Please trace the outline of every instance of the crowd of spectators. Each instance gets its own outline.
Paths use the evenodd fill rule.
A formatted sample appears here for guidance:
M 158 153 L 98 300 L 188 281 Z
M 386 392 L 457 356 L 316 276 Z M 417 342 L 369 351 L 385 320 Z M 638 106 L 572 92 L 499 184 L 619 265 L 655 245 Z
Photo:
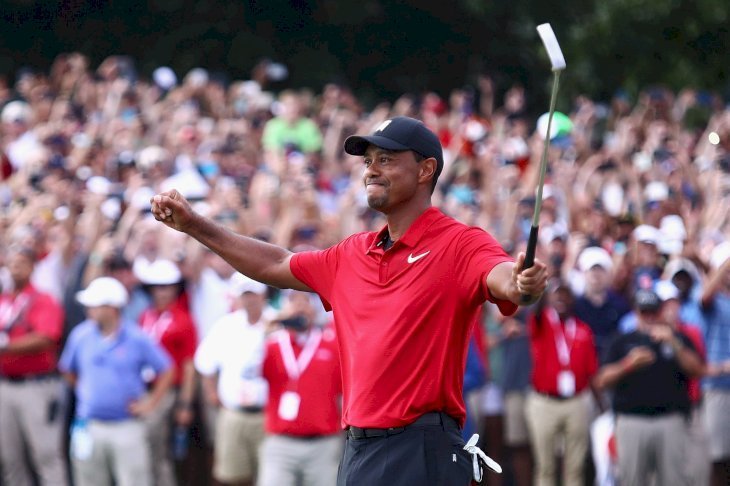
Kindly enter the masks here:
M 5 486 L 26 485 L 28 476 L 15 465 L 27 460 L 41 484 L 61 484 L 59 458 L 47 449 L 54 435 L 84 457 L 83 424 L 62 422 L 63 415 L 75 416 L 57 391 L 55 355 L 65 352 L 62 369 L 74 383 L 79 371 L 70 355 L 80 352 L 88 306 L 79 293 L 107 276 L 124 285 L 124 299 L 107 288 L 103 305 L 116 305 L 122 320 L 137 324 L 161 355 L 143 346 L 139 359 L 152 366 L 154 406 L 138 402 L 133 414 L 143 417 L 148 427 L 130 433 L 145 440 L 154 484 L 206 484 L 208 479 L 180 465 L 191 452 L 174 446 L 180 429 L 205 449 L 214 447 L 216 409 L 232 401 L 256 414 L 265 404 L 251 350 L 235 365 L 247 370 L 247 401 L 216 392 L 215 378 L 231 380 L 225 368 L 230 357 L 206 346 L 205 356 L 196 356 L 196 347 L 215 331 L 222 348 L 231 345 L 216 327 L 233 313 L 248 313 L 251 326 L 261 321 L 268 331 L 250 336 L 263 347 L 273 323 L 294 296 L 250 283 L 243 290 L 234 269 L 200 244 L 154 221 L 149 212 L 151 195 L 174 188 L 194 203 L 194 208 L 238 232 L 298 251 L 324 248 L 357 231 L 379 230 L 384 216 L 368 208 L 362 186 L 362 159 L 344 154 L 342 141 L 352 133 L 368 133 L 392 115 L 421 118 L 441 139 L 446 164 L 434 195 L 435 204 L 457 220 L 489 230 L 512 255 L 525 249 L 533 212 L 543 138 L 551 138 L 537 256 L 549 264 L 552 285 L 544 302 L 506 318 L 487 305 L 474 348 L 485 377 L 478 386 L 470 386 L 466 398 L 484 450 L 506 466 L 505 476 L 489 475 L 488 484 L 550 484 L 558 474 L 569 484 L 622 477 L 640 478 L 653 466 L 659 479 L 670 470 L 673 480 L 691 473 L 695 484 L 727 484 L 730 465 L 730 184 L 730 112 L 721 96 L 688 88 L 678 93 L 659 87 L 647 88 L 633 100 L 620 90 L 605 104 L 580 95 L 556 116 L 549 135 L 544 118 L 531 117 L 523 86 L 495 86 L 489 76 L 441 96 L 432 92 L 415 93 L 366 109 L 348 87 L 331 83 L 318 92 L 308 89 L 275 89 L 272 77 L 281 78 L 281 67 L 262 60 L 248 80 L 229 81 L 198 67 L 180 77 L 163 66 L 146 79 L 127 57 L 111 56 L 95 68 L 79 53 L 58 55 L 48 71 L 24 70 L 0 80 L 2 152 L 0 178 L 0 284 L 4 298 L 0 303 L 0 453 Z M 627 450 L 619 435 L 628 418 L 676 414 L 682 418 L 644 438 L 633 423 L 631 441 L 648 440 L 653 446 Z M 249 480 L 257 457 L 238 459 L 234 450 L 224 463 L 196 463 L 197 468 L 218 470 L 219 482 Z M 619 420 L 610 440 L 590 442 L 590 428 L 612 411 Z M 677 462 L 677 451 L 653 451 L 658 436 L 682 443 L 694 460 Z M 77 402 L 89 406 L 90 394 L 111 392 L 102 385 L 77 384 Z M 646 387 L 666 385 L 673 391 L 655 394 L 667 402 L 643 401 Z M 673 332 L 650 332 L 647 315 Z M 33 291 L 22 301 L 13 290 L 30 282 Z M 43 387 L 19 402 L 19 386 Z M 574 351 L 581 352 L 579 367 L 566 375 Z M 261 296 L 261 302 L 235 302 L 246 293 Z M 252 423 L 228 422 L 227 426 L 247 431 Z M 331 435 L 329 415 L 318 434 Z M 228 442 L 247 450 L 244 440 L 228 437 Z M 698 362 L 684 360 L 685 347 L 696 355 Z M 555 360 L 555 370 L 533 365 Z M 100 350 L 109 344 L 86 336 Z M 555 456 L 565 456 L 564 467 L 555 467 Z M 327 328 L 328 318 L 319 314 L 315 321 Z M 9 422 L 22 424 L 10 435 Z M 268 442 L 268 452 L 282 443 Z M 127 339 L 142 340 L 136 331 Z

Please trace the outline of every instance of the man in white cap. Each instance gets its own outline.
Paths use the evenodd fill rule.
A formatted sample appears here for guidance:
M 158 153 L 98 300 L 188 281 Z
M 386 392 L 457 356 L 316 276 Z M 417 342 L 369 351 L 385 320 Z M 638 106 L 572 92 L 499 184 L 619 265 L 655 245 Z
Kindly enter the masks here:
M 610 341 L 617 334 L 619 320 L 630 310 L 627 302 L 621 295 L 612 289 L 613 260 L 607 251 L 599 247 L 588 247 L 583 250 L 578 259 L 578 268 L 583 273 L 585 281 L 584 293 L 576 298 L 574 311 L 577 318 L 589 325 L 593 333 L 599 360 Z
M 184 283 L 182 274 L 176 263 L 166 259 L 158 259 L 145 266 L 140 264 L 137 269 L 138 278 L 149 292 L 152 300 L 151 306 L 142 312 L 139 321 L 141 329 L 166 351 L 172 358 L 175 370 L 173 384 L 157 410 L 146 418 L 147 433 L 152 449 L 154 480 L 155 486 L 175 486 L 176 481 L 171 452 L 171 424 L 174 423 L 177 430 L 184 437 L 193 419 L 193 410 L 192 405 L 195 389 L 195 373 L 193 358 L 198 341 L 195 327 L 187 307 L 181 299 Z
M 704 392 L 706 425 L 710 435 L 710 453 L 713 463 L 712 478 L 713 484 L 729 484 L 730 480 L 730 376 L 727 364 L 730 360 L 730 240 L 715 246 L 710 256 L 711 271 L 703 288 L 701 302 L 705 319 L 705 340 L 707 347 L 707 363 L 712 375 L 705 378 L 703 385 Z
M 170 360 L 163 350 L 138 329 L 134 323 L 122 320 L 120 311 L 128 302 L 128 293 L 119 281 L 109 277 L 100 277 L 91 282 L 88 287 L 77 294 L 77 300 L 86 307 L 88 319 L 74 328 L 69 337 L 58 366 L 66 378 L 75 388 L 77 398 L 75 419 L 71 434 L 71 455 L 75 484 L 82 486 L 95 486 L 115 484 L 119 486 L 148 486 L 152 484 L 152 469 L 149 447 L 142 418 L 154 411 L 171 385 L 174 374 Z M 145 369 L 152 369 L 159 376 L 149 394 L 142 375 Z
M 258 450 L 264 435 L 263 425 L 264 421 L 263 410 L 269 390 L 261 372 L 264 352 L 264 342 L 267 324 L 276 314 L 266 306 L 266 285 L 237 273 L 231 279 L 232 311 L 215 322 L 200 344 L 195 354 L 194 362 L 197 370 L 201 375 L 207 405 L 220 407 L 215 426 L 213 478 L 221 484 L 252 485 L 256 478 L 258 467 Z

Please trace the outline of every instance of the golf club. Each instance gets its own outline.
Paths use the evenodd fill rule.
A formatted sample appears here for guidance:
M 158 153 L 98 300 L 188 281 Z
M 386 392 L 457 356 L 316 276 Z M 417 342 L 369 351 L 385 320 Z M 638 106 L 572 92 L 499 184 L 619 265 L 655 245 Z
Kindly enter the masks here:
M 540 166 L 539 180 L 536 193 L 534 212 L 524 263 L 522 269 L 527 269 L 533 266 L 536 250 L 544 182 L 547 168 L 547 158 L 551 135 L 551 127 L 559 84 L 559 78 L 561 71 L 565 69 L 566 63 L 555 35 L 549 23 L 545 23 L 537 26 L 538 33 L 544 45 L 551 62 L 553 75 L 553 83 L 551 95 L 547 126 Z M 522 300 L 527 303 L 530 297 L 523 294 Z

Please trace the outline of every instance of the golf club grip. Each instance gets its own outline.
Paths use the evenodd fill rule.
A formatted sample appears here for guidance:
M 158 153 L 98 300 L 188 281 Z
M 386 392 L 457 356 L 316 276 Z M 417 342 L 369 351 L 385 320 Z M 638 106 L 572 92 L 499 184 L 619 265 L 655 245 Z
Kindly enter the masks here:
M 523 270 L 532 267 L 534 263 L 535 254 L 536 250 L 539 226 L 531 226 L 531 229 L 527 245 L 525 259 L 522 268 Z
M 535 256 L 539 226 L 531 226 L 530 233 L 526 250 L 525 260 L 522 266 L 522 270 L 528 269 L 533 266 Z M 526 303 L 530 301 L 530 296 L 522 294 L 522 302 Z

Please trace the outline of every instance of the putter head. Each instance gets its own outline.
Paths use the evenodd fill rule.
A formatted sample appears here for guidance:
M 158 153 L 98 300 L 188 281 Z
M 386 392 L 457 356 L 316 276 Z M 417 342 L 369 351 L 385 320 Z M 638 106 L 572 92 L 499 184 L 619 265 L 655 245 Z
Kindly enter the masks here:
M 554 71 L 559 71 L 566 68 L 566 62 L 555 35 L 549 23 L 545 23 L 537 26 L 537 31 L 545 47 L 551 62 L 553 72 Z

